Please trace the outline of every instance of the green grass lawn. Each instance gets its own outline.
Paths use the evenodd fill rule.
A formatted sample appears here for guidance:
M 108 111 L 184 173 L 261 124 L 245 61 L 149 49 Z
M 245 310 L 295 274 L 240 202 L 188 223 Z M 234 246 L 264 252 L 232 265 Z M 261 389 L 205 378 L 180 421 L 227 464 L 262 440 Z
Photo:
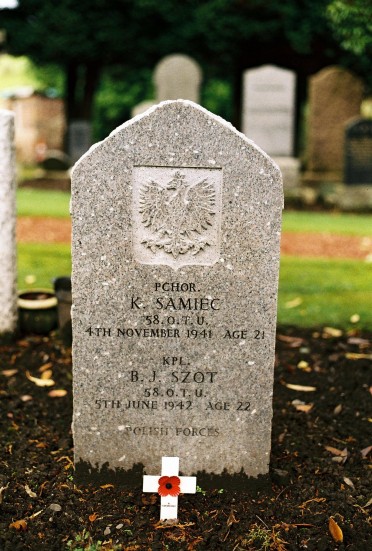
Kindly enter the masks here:
M 372 216 L 365 214 L 358 214 L 323 212 L 283 211 L 283 226 L 282 228 L 284 232 L 298 232 L 321 233 L 327 233 L 343 235 L 368 236 L 372 236 Z
M 298 258 L 294 257 L 283 256 L 281 260 L 280 278 L 278 302 L 278 323 L 305 326 L 333 325 L 345 328 L 352 326 L 350 318 L 356 314 L 361 318 L 357 326 L 372 330 L 372 265 L 361 261 Z
M 69 217 L 69 211 L 70 193 L 66 192 L 51 190 L 42 190 L 30 188 L 19 188 L 17 191 L 17 210 L 18 216 L 35 216 L 64 218 Z
M 18 289 L 28 289 L 41 287 L 44 288 L 53 288 L 53 280 L 57 277 L 63 276 L 71 274 L 71 260 L 70 245 L 64 244 L 45 244 L 19 243 L 17 247 L 18 251 Z

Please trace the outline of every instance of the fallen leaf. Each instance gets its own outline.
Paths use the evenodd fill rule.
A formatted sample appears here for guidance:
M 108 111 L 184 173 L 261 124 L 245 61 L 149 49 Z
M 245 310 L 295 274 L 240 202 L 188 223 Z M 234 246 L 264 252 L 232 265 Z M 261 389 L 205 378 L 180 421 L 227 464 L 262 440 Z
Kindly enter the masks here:
M 310 366 L 309 365 L 307 361 L 302 360 L 297 364 L 297 368 L 298 368 L 305 371 L 306 372 L 310 372 L 312 371 Z
M 329 522 L 329 530 L 331 535 L 335 542 L 343 542 L 343 533 L 341 529 L 331 516 Z
M 46 380 L 51 378 L 53 374 L 52 370 L 49 369 L 44 371 L 41 374 L 41 379 Z
M 114 485 L 112 484 L 104 484 L 106 485 L 102 485 L 99 487 L 103 489 L 112 488 L 110 487 L 114 488 Z
M 344 477 L 343 479 L 345 483 L 353 489 L 355 489 L 355 487 L 353 483 L 350 478 Z
M 343 449 L 345 450 L 340 450 L 336 448 L 329 446 L 324 446 L 326 450 L 333 454 L 334 455 L 343 457 L 347 456 L 347 448 Z
M 151 495 L 146 495 L 142 496 L 142 504 L 145 505 L 154 505 L 157 501 L 157 495 L 155 495 L 149 494 Z
M 67 395 L 67 391 L 63 389 L 54 389 L 48 392 L 48 396 L 49 396 L 53 398 L 59 397 L 63 397 Z
M 299 411 L 303 412 L 308 413 L 312 410 L 314 404 L 312 403 L 308 404 L 301 404 L 295 405 L 296 410 Z
M 6 370 L 3 370 L 1 371 L 2 375 L 7 376 L 5 377 L 10 377 L 14 375 L 18 372 L 18 369 L 10 369 Z
M 372 498 L 365 504 L 364 508 L 366 508 L 370 506 L 371 504 L 372 506 Z
M 53 366 L 54 365 L 50 362 L 47 363 L 41 366 L 38 370 L 41 374 L 42 373 L 47 370 L 50 370 Z
M 3 495 L 2 495 L 9 486 L 9 482 L 6 486 L 0 487 L 0 504 L 1 504 L 3 499 Z
M 342 330 L 336 328 L 330 327 L 324 327 L 323 330 L 323 337 L 327 338 L 328 337 L 338 337 L 342 336 L 343 333 Z
M 341 413 L 342 409 L 342 405 L 340 404 L 338 405 L 334 408 L 333 414 L 334 412 L 334 415 L 337 415 Z
M 24 395 L 20 396 L 21 401 L 23 402 L 27 402 L 33 399 L 34 398 L 30 395 Z
M 352 360 L 367 359 L 372 359 L 372 354 L 356 353 L 346 353 L 345 356 L 348 359 Z
M 9 528 L 13 528 L 20 531 L 25 531 L 27 528 L 27 523 L 24 519 L 13 522 L 9 526 Z
M 31 285 L 35 283 L 36 281 L 36 276 L 32 274 L 28 274 L 30 275 L 26 275 L 24 279 L 26 284 L 29 285 Z
M 36 498 L 37 496 L 37 494 L 31 490 L 29 486 L 26 483 L 25 488 L 25 490 L 28 495 L 32 498 Z
M 289 345 L 290 348 L 298 348 L 303 344 L 304 340 L 300 337 L 295 337 L 284 335 L 280 335 L 280 333 L 277 337 L 280 341 L 285 343 Z
M 90 522 L 94 522 L 98 517 L 98 512 L 97 514 L 96 512 L 88 516 Z
M 360 345 L 359 346 L 361 347 L 365 347 L 369 346 L 370 342 L 368 339 L 357 337 L 351 337 L 347 339 L 348 344 Z
M 362 450 L 361 449 L 361 454 L 363 458 L 366 458 L 369 453 L 371 452 L 372 448 L 372 446 L 369 446 L 367 447 Z
M 307 386 L 292 384 L 287 384 L 286 382 L 285 386 L 290 389 L 298 391 L 308 392 L 312 392 L 317 390 L 316 387 L 311 386 Z
M 19 340 L 17 344 L 23 348 L 25 348 L 30 346 L 30 342 L 26 340 Z
M 303 299 L 301 297 L 297 297 L 292 300 L 285 303 L 285 305 L 284 305 L 286 309 L 291 309 L 297 307 L 303 303 Z
M 54 380 L 50 379 L 43 379 L 34 377 L 28 372 L 30 371 L 26 371 L 26 376 L 29 380 L 35 384 L 40 387 L 51 386 L 52 386 L 55 384 Z

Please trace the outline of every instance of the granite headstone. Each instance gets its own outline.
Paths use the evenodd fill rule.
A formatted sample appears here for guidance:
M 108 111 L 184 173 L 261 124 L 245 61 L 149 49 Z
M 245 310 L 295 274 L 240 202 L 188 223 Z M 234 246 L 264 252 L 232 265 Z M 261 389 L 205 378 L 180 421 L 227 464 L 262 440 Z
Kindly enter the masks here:
M 17 292 L 16 281 L 17 277 L 16 264 L 16 239 L 15 235 L 16 221 L 16 190 L 15 167 L 14 128 L 14 113 L 7 110 L 0 110 L 0 254 L 1 258 L 0 267 L 0 335 L 15 333 L 17 323 Z
M 195 60 L 188 56 L 183 54 L 173 54 L 163 58 L 156 66 L 154 72 L 154 81 L 156 92 L 156 101 L 159 102 L 167 100 L 171 100 L 184 99 L 199 103 L 200 99 L 200 89 L 202 78 L 202 72 L 199 65 Z
M 198 482 L 205 487 L 221 483 L 243 487 L 263 481 L 268 472 L 270 452 L 275 331 L 281 221 L 283 202 L 280 170 L 267 155 L 231 125 L 192 102 L 180 100 L 161 103 L 116 129 L 107 139 L 96 145 L 74 166 L 72 177 L 73 256 L 72 288 L 73 292 L 74 436 L 76 474 L 79 480 L 100 480 L 141 486 L 143 474 L 157 473 L 161 456 L 180 456 L 184 475 L 198 475 Z
M 242 127 L 244 134 L 264 149 L 267 154 L 274 156 L 292 156 L 294 145 L 295 86 L 296 80 L 294 71 L 270 65 L 267 65 L 245 71 L 243 77 L 243 114 Z
M 328 67 L 311 77 L 309 85 L 308 143 L 307 148 L 309 174 L 307 179 L 317 179 L 317 175 L 323 181 L 331 180 L 338 181 L 342 180 L 344 157 L 345 124 L 352 118 L 359 116 L 363 92 L 363 85 L 361 80 L 348 71 L 338 67 Z

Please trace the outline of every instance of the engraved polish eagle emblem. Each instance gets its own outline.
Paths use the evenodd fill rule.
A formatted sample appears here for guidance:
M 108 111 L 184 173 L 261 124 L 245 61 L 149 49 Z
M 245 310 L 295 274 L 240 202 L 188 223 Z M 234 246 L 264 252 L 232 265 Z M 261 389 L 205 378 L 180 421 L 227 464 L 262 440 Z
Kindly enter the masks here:
M 196 255 L 208 245 L 211 245 L 203 234 L 212 225 L 215 213 L 216 195 L 214 186 L 205 178 L 197 182 L 187 182 L 185 175 L 177 169 L 170 181 L 164 184 L 151 179 L 140 188 L 139 209 L 143 225 L 153 233 L 153 237 L 144 239 L 141 243 L 155 253 L 157 249 L 161 249 L 175 258 L 189 251 L 192 255 Z

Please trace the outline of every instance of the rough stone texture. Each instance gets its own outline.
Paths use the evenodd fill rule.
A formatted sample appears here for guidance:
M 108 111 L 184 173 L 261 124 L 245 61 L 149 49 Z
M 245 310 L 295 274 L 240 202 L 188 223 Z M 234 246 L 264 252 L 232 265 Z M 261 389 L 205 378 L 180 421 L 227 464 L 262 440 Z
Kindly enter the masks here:
M 197 103 L 200 101 L 200 87 L 202 79 L 202 72 L 200 67 L 195 60 L 188 56 L 181 54 L 168 55 L 160 61 L 155 68 L 154 75 L 154 82 L 156 89 L 156 100 L 159 102 L 166 100 L 176 100 L 181 98 L 186 100 L 190 100 Z
M 14 114 L 6 110 L 0 110 L 0 255 L 1 259 L 0 266 L 0 334 L 14 333 L 17 323 L 17 301 L 16 278 L 16 243 L 15 239 L 16 217 L 16 193 L 15 170 L 14 135 Z
M 359 115 L 363 92 L 363 83 L 350 72 L 341 68 L 332 66 L 322 70 L 311 78 L 309 84 L 309 108 L 308 131 L 308 169 L 315 173 L 330 173 L 329 177 L 325 174 L 323 180 L 329 179 L 341 182 L 343 167 L 345 124 L 348 120 Z
M 271 427 L 274 352 L 281 216 L 283 202 L 280 170 L 267 155 L 225 121 L 189 101 L 164 102 L 120 127 L 105 140 L 92 148 L 75 166 L 72 177 L 73 254 L 73 295 L 74 441 L 78 477 L 139 483 L 142 473 L 157 473 L 161 456 L 180 456 L 184 474 L 194 474 L 214 484 L 220 474 L 233 475 L 238 483 L 268 473 Z
M 265 65 L 258 68 L 245 71 L 243 77 L 243 113 L 242 128 L 245 135 L 256 143 L 270 155 L 277 156 L 289 156 L 293 155 L 295 101 L 295 73 L 290 70 L 284 69 L 271 65 Z

